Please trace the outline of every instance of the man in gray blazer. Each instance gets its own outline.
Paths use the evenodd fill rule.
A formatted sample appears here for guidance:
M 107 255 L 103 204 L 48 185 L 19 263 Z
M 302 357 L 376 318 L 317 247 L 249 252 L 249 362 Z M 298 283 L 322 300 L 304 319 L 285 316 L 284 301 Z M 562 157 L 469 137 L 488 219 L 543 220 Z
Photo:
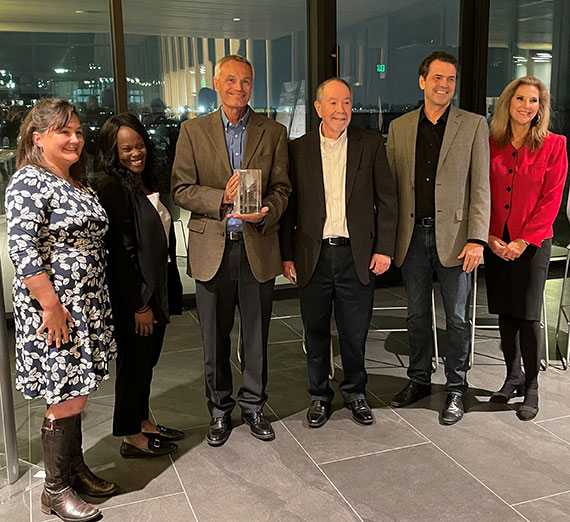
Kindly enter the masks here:
M 490 207 L 488 127 L 484 117 L 455 108 L 451 103 L 456 84 L 458 63 L 454 56 L 444 52 L 434 52 L 423 60 L 419 68 L 419 86 L 424 92 L 424 106 L 393 121 L 390 127 L 387 146 L 388 161 L 398 184 L 399 218 L 396 243 L 395 264 L 401 267 L 408 300 L 407 324 L 410 348 L 409 381 L 405 388 L 392 399 L 392 406 L 399 407 L 410 405 L 431 393 L 431 360 L 433 352 L 433 338 L 431 334 L 431 291 L 434 271 L 438 276 L 445 311 L 448 344 L 445 364 L 447 397 L 441 420 L 443 424 L 454 424 L 462 418 L 464 411 L 462 397 L 468 386 L 466 377 L 469 355 L 468 299 L 471 286 L 470 272 L 480 263 L 488 236 Z
M 219 446 L 228 440 L 231 429 L 231 413 L 236 403 L 232 397 L 231 344 L 230 339 L 236 304 L 239 308 L 243 343 L 243 382 L 236 399 L 242 410 L 242 418 L 250 427 L 252 435 L 261 440 L 273 440 L 274 432 L 262 411 L 267 398 L 265 391 L 267 379 L 267 344 L 274 280 L 282 270 L 278 236 L 279 219 L 286 207 L 291 187 L 289 182 L 286 131 L 283 126 L 253 111 L 248 104 L 252 91 L 253 69 L 249 61 L 239 55 L 229 55 L 219 60 L 215 68 L 214 86 L 221 99 L 221 109 L 209 115 L 184 122 L 181 127 L 173 169 L 172 188 L 175 202 L 192 213 L 189 221 L 188 260 L 188 274 L 196 279 L 196 298 L 204 347 L 206 391 L 212 417 L 207 436 L 209 445 Z M 231 212 L 240 176 L 233 174 L 234 169 L 262 169 L 263 206 L 260 213 L 240 215 Z

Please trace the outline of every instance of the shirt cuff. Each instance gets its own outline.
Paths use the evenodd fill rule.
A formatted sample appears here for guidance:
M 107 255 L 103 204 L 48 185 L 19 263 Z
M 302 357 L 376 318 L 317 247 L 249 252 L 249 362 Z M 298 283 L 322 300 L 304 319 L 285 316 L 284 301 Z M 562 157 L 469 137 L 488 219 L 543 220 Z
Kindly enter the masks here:
M 482 240 L 476 239 L 468 239 L 467 241 L 468 243 L 472 243 L 477 244 L 481 246 L 487 246 L 487 242 Z

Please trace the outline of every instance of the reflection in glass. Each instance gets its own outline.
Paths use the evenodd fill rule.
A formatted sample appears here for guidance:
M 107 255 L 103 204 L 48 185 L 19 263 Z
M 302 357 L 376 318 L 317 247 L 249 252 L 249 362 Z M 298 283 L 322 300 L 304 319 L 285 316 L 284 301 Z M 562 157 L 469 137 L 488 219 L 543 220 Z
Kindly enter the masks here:
M 401 0 L 397 2 L 389 0 L 337 0 L 337 29 L 339 49 L 339 75 L 351 85 L 354 97 L 352 123 L 370 129 L 377 129 L 386 135 L 391 121 L 402 114 L 416 108 L 422 103 L 423 97 L 418 85 L 418 67 L 424 57 L 437 50 L 442 50 L 458 57 L 460 0 Z M 457 85 L 456 96 L 460 90 Z

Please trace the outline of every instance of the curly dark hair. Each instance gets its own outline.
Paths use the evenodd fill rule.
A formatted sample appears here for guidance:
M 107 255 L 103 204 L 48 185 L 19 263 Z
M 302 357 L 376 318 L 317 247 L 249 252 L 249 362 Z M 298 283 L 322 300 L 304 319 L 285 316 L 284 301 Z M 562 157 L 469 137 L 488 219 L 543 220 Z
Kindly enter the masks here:
M 115 175 L 119 177 L 129 189 L 135 192 L 142 191 L 142 184 L 153 193 L 157 190 L 157 185 L 154 173 L 154 163 L 155 161 L 153 145 L 146 130 L 137 117 L 129 113 L 122 113 L 111 117 L 105 122 L 101 129 L 100 140 L 100 149 L 99 153 L 102 169 L 108 175 Z M 119 158 L 117 144 L 117 138 L 120 127 L 127 127 L 135 131 L 140 135 L 144 142 L 146 150 L 146 156 L 145 167 L 140 176 L 132 172 L 121 164 Z

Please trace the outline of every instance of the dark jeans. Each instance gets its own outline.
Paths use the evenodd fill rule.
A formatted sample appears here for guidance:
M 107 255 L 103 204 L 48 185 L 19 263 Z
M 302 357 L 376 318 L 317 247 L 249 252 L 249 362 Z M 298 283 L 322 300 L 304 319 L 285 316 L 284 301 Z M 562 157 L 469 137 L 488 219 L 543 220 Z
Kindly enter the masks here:
M 312 400 L 331 401 L 334 393 L 329 387 L 331 324 L 331 314 L 334 303 L 335 319 L 339 338 L 340 352 L 343 368 L 344 378 L 339 387 L 345 403 L 365 398 L 365 388 L 367 381 L 365 366 L 365 345 L 373 307 L 374 287 L 372 283 L 365 285 L 360 282 L 355 268 L 350 245 L 342 246 L 323 246 L 316 268 L 309 282 L 305 287 L 299 288 L 301 311 L 305 332 L 309 381 L 309 393 Z
M 445 267 L 440 263 L 435 246 L 435 228 L 416 225 L 410 245 L 402 267 L 402 273 L 407 295 L 408 311 L 407 323 L 410 351 L 410 362 L 407 374 L 411 381 L 426 385 L 431 383 L 431 361 L 434 350 L 432 330 L 431 295 L 434 271 L 437 273 L 446 316 L 447 344 L 445 367 L 447 382 L 445 391 L 463 393 L 467 388 L 466 372 L 468 368 L 470 341 L 468 315 L 468 300 L 471 288 L 471 275 L 463 271 L 461 265 L 456 267 Z
M 235 309 L 237 305 L 240 314 L 243 345 L 242 363 L 243 367 L 242 377 L 243 383 L 237 395 L 237 400 L 243 412 L 261 411 L 267 399 L 265 391 L 267 380 L 267 347 L 269 324 L 271 316 L 274 278 L 262 284 L 256 280 L 251 271 L 243 241 L 231 241 L 227 240 L 221 266 L 214 277 L 208 282 L 196 281 L 196 298 L 204 348 L 206 391 L 210 411 L 213 417 L 219 417 L 232 411 L 236 402 L 232 396 L 231 344 L 230 335 L 234 322 Z

